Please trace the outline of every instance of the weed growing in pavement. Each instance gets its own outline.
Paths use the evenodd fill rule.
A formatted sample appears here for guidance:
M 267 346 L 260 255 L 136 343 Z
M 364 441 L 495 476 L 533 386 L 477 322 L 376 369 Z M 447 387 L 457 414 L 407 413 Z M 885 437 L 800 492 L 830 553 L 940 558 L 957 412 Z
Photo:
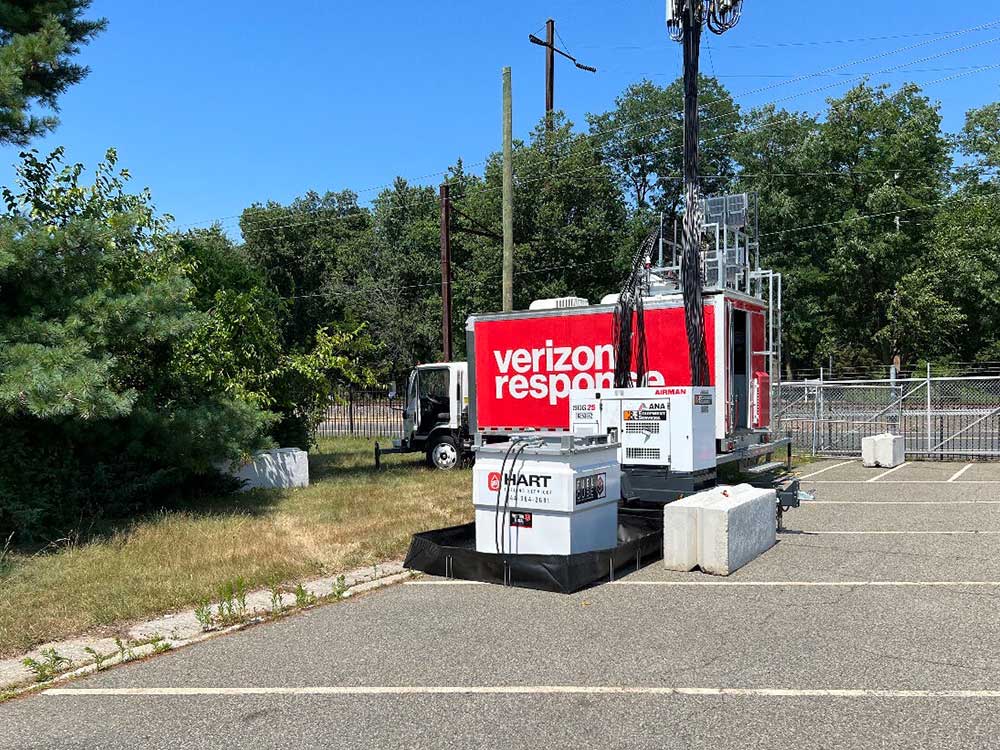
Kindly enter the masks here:
M 136 658 L 135 655 L 130 645 L 122 641 L 121 638 L 116 637 L 114 641 L 118 650 L 119 660 L 123 664 Z
M 202 599 L 195 608 L 194 612 L 196 619 L 204 630 L 209 630 L 213 627 L 215 619 L 212 610 L 212 605 L 208 599 Z
M 71 662 L 68 658 L 61 655 L 53 648 L 48 648 L 41 651 L 41 661 L 28 657 L 22 660 L 22 664 L 28 668 L 34 674 L 36 682 L 43 682 L 48 681 L 54 678 L 58 672 L 62 671 L 70 666 Z
M 171 644 L 163 639 L 160 639 L 152 644 L 153 646 L 153 654 L 160 654 L 170 650 L 171 648 Z
M 306 591 L 301 583 L 296 586 L 294 593 L 296 601 L 296 606 L 301 608 L 302 607 L 310 606 L 316 602 L 316 597 L 312 594 Z
M 84 648 L 85 653 L 91 656 L 94 662 L 97 671 L 101 671 L 107 658 L 107 657 L 93 648 L 88 646 Z
M 218 608 L 218 619 L 224 625 L 230 625 L 247 620 L 247 587 L 245 581 L 241 577 L 233 581 L 228 581 L 221 586 L 219 592 L 220 602 Z
M 282 593 L 276 581 L 272 580 L 270 587 L 270 608 L 272 613 L 279 614 L 284 611 L 284 605 L 282 599 Z
M 346 579 L 344 575 L 339 575 L 336 580 L 333 588 L 331 592 L 331 597 L 336 600 L 341 600 L 344 596 L 347 589 Z
M 234 584 L 234 595 L 238 618 L 242 619 L 246 619 L 248 612 L 247 596 L 248 592 L 248 588 L 246 582 L 242 577 L 238 577 Z
M 234 621 L 234 616 L 236 605 L 234 597 L 234 587 L 232 581 L 227 581 L 219 588 L 218 620 L 223 624 L 229 624 Z

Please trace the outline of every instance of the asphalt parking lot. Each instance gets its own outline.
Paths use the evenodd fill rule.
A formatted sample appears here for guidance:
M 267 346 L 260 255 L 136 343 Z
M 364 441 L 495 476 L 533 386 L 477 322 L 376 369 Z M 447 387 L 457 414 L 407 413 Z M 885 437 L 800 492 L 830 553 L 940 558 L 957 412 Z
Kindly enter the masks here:
M 82 679 L 0 706 L 4 748 L 698 748 L 964 748 L 996 746 L 1000 723 L 1000 464 L 907 464 L 890 472 L 842 460 L 821 461 L 802 468 L 804 488 L 817 490 L 816 502 L 790 513 L 776 547 L 729 578 L 667 572 L 656 563 L 616 581 L 569 596 L 425 578 Z

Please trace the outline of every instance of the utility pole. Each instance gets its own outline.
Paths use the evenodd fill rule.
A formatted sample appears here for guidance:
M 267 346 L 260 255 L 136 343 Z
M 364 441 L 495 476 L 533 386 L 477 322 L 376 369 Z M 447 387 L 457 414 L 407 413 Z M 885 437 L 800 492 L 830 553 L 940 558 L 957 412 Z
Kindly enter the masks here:
M 681 276 L 692 383 L 696 386 L 708 385 L 710 375 L 707 352 L 702 294 L 701 263 L 701 225 L 698 168 L 699 129 L 698 92 L 699 58 L 702 23 L 707 24 L 713 33 L 720 34 L 732 27 L 739 21 L 743 0 L 667 0 L 667 24 L 671 37 L 683 45 L 684 126 L 683 159 L 683 173 L 685 192 L 685 211 L 682 229 L 682 251 Z
M 450 362 L 453 356 L 452 337 L 451 263 L 451 254 L 450 231 L 451 219 L 450 186 L 446 183 L 442 183 L 439 190 L 440 206 L 440 234 L 441 270 L 442 326 L 442 344 L 444 361 Z
M 511 67 L 503 67 L 503 181 L 502 204 L 503 266 L 502 300 L 504 313 L 513 311 L 513 176 L 512 153 L 512 100 Z
M 555 42 L 555 22 L 551 18 L 546 21 L 546 37 L 544 41 L 533 34 L 528 35 L 530 43 L 546 48 L 545 83 L 545 98 L 546 128 L 551 131 L 552 125 L 552 114 L 554 110 L 554 74 L 555 54 L 560 54 L 573 62 L 577 68 L 588 72 L 597 73 L 597 68 L 581 64 L 569 53 L 556 47 Z
M 546 66 L 545 71 L 546 86 L 545 109 L 548 126 L 547 127 L 551 128 L 551 116 L 554 109 L 554 83 L 555 29 L 554 20 L 550 18 L 546 23 Z

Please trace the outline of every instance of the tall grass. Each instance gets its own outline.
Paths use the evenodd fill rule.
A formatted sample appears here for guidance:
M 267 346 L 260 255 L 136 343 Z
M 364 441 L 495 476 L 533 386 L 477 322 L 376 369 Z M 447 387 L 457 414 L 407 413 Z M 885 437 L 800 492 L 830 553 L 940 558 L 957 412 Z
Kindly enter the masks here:
M 30 555 L 0 554 L 0 655 L 13 655 L 50 640 L 92 630 L 116 631 L 125 622 L 188 606 L 214 594 L 224 582 L 241 578 L 253 587 L 331 573 L 403 555 L 413 532 L 458 523 L 472 518 L 470 471 L 439 472 L 426 469 L 410 457 L 389 457 L 378 474 L 372 469 L 372 445 L 368 440 L 326 439 L 310 457 L 311 487 L 289 491 L 256 491 L 207 501 L 132 521 L 102 539 Z

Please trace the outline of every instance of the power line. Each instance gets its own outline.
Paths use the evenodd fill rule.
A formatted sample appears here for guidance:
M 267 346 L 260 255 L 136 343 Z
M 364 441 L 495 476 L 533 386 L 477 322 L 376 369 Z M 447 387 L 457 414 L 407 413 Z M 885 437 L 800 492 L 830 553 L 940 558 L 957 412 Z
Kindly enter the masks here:
M 878 71 L 866 73 L 856 77 L 854 80 L 866 79 L 872 75 L 881 75 L 905 67 L 925 61 L 963 52 L 973 48 L 1000 41 L 1000 36 L 990 39 L 981 41 L 894 66 Z M 655 155 L 679 148 L 674 146 L 634 155 L 620 159 L 608 159 L 598 164 L 573 170 L 568 170 L 538 177 L 519 180 L 520 184 L 571 174 L 582 171 L 591 171 L 598 169 L 605 168 L 608 162 L 626 161 L 647 156 Z M 292 223 L 281 224 L 259 228 L 255 226 L 246 231 L 257 232 L 304 225 L 314 221 L 320 222 L 342 220 L 362 215 L 360 213 L 334 217 L 327 219 L 315 219 Z M 771 117 L 769 122 L 764 123 L 723 133 L 705 141 L 717 140 L 730 135 L 736 135 L 767 126 L 778 124 L 777 119 L 790 117 L 793 113 L 779 114 Z M 792 94 L 767 103 L 772 105 L 839 86 L 843 83 L 839 81 L 806 91 Z M 991 69 L 999 68 L 1000 64 L 987 65 L 923 84 L 928 86 Z M 737 113 L 739 108 L 734 106 L 728 113 L 721 113 L 709 118 L 705 118 L 706 122 L 714 120 L 729 114 Z M 808 74 L 792 80 L 800 80 L 810 77 L 816 74 Z M 487 194 L 498 191 L 494 188 L 482 191 Z M 626 143 L 644 136 L 637 136 L 625 141 Z M 600 134 L 592 134 L 583 138 L 593 138 Z M 436 197 L 429 194 L 428 198 L 432 199 Z M 991 25 L 1000 24 L 998 20 Z M 662 115 L 654 119 L 662 119 Z M 611 130 L 619 130 L 624 128 L 617 128 Z M 242 216 L 229 218 L 242 218 Z
M 1000 197 L 1000 191 L 991 193 L 967 196 L 949 196 L 933 203 L 870 214 L 865 214 L 832 221 L 799 226 L 760 234 L 760 238 L 822 228 L 872 219 L 896 215 L 938 207 L 950 202 L 961 202 L 969 200 L 979 200 L 985 198 L 995 198 Z
M 723 45 L 728 49 L 770 48 L 818 46 L 841 44 L 849 44 L 936 36 L 957 32 L 919 32 L 887 35 L 864 37 L 843 38 L 822 40 L 805 40 L 782 42 L 748 42 Z M 621 45 L 607 46 L 595 44 L 581 45 L 581 49 L 598 49 L 618 51 L 655 49 L 659 50 L 663 49 L 663 44 L 631 45 Z
M 679 148 L 672 146 L 667 148 L 634 155 L 621 159 L 610 159 L 597 164 L 570 170 L 566 170 L 537 177 L 521 179 L 517 183 L 524 184 L 566 175 L 606 168 L 608 161 L 615 162 L 655 155 Z M 372 216 L 360 211 L 356 213 L 325 218 L 314 218 L 284 223 L 270 224 L 260 227 L 252 226 L 247 232 L 274 231 L 280 229 L 317 223 L 328 223 Z M 752 126 L 722 133 L 705 141 L 717 140 L 730 135 L 737 136 L 748 133 L 754 130 L 779 124 L 795 114 L 786 112 L 774 115 L 764 122 Z M 981 68 L 921 84 L 927 86 L 949 81 L 962 76 L 982 72 Z M 805 174 L 812 176 L 829 176 L 844 173 L 776 173 L 782 176 L 801 176 Z M 388 208 L 389 213 L 405 210 L 413 210 L 415 206 L 402 204 Z M 487 195 L 498 192 L 499 188 L 484 188 L 476 192 L 480 195 Z M 428 205 L 437 205 L 436 196 L 428 194 Z M 886 168 L 885 172 L 912 171 L 905 168 L 891 170 Z M 707 178 L 729 177 L 729 175 L 703 175 Z M 797 94 L 783 98 L 786 100 L 803 94 Z M 994 64 L 987 68 L 999 68 L 1000 64 Z M 738 173 L 732 176 L 738 178 L 745 175 Z M 461 200 L 463 196 L 459 196 L 456 200 Z
M 935 34 L 933 39 L 887 51 L 871 56 L 789 79 L 766 86 L 738 93 L 732 98 L 737 99 L 811 78 L 830 74 L 838 70 L 872 61 L 965 34 L 988 29 L 1000 25 L 1000 18 L 983 24 L 942 34 Z M 616 132 L 647 123 L 673 117 L 673 112 L 663 115 L 657 115 L 623 124 L 603 131 L 583 135 L 589 139 L 596 139 Z M 241 214 L 231 216 L 180 225 L 177 229 L 240 218 Z M 445 170 L 408 178 L 398 178 L 414 183 L 432 177 L 436 177 L 448 174 L 450 170 Z M 396 183 L 392 182 L 352 191 L 355 195 L 391 188 Z M 469 164 L 463 164 L 463 168 L 472 168 L 485 165 L 489 159 Z M 931 59 L 964 50 L 960 49 L 923 59 Z M 920 35 L 895 35 L 884 38 L 906 38 Z M 923 60 L 917 60 L 894 68 L 905 67 L 909 65 L 917 64 Z M 800 97 L 823 89 L 819 89 L 795 95 Z M 880 71 L 866 75 L 881 75 L 888 71 Z M 712 104 L 721 100 L 709 100 L 704 105 Z M 739 108 L 733 108 L 730 112 L 736 112 Z M 706 122 L 717 118 L 705 118 Z
M 984 24 L 941 35 L 934 39 L 898 48 L 810 73 L 798 76 L 766 86 L 760 87 L 735 94 L 732 98 L 737 99 L 775 89 L 793 83 L 829 74 L 852 66 L 864 64 L 896 54 L 976 31 L 985 30 L 1000 25 L 1000 18 Z M 588 135 L 589 138 L 598 138 L 617 131 L 674 116 L 672 112 L 666 115 L 656 115 L 631 122 L 600 132 Z M 920 59 L 898 66 L 894 66 L 891 70 L 921 62 L 925 59 Z M 960 49 L 927 58 L 932 59 L 959 51 L 964 51 L 965 47 Z M 704 103 L 713 104 L 721 100 L 716 99 Z M 873 74 L 880 74 L 885 71 L 880 71 Z
M 606 168 L 608 163 L 623 162 L 647 156 L 651 156 L 681 149 L 676 145 L 664 148 L 632 155 L 627 157 L 606 159 L 598 164 L 519 180 L 519 184 L 524 184 L 566 175 Z M 702 143 L 710 142 L 729 136 L 737 136 L 744 135 L 756 130 L 775 125 L 794 117 L 796 113 L 784 112 L 769 116 L 765 121 L 756 124 L 719 134 L 709 139 L 703 139 Z M 953 80 L 957 78 L 991 69 L 1000 68 L 1000 63 L 974 70 L 919 84 L 924 87 Z M 771 105 L 841 84 L 839 82 L 834 84 L 821 87 L 810 91 L 792 95 L 767 103 Z M 491 188 L 484 193 L 496 192 L 497 188 Z M 868 78 L 869 73 L 859 78 Z M 1000 37 L 991 41 L 1000 41 Z M 831 112 L 836 108 L 831 107 Z

